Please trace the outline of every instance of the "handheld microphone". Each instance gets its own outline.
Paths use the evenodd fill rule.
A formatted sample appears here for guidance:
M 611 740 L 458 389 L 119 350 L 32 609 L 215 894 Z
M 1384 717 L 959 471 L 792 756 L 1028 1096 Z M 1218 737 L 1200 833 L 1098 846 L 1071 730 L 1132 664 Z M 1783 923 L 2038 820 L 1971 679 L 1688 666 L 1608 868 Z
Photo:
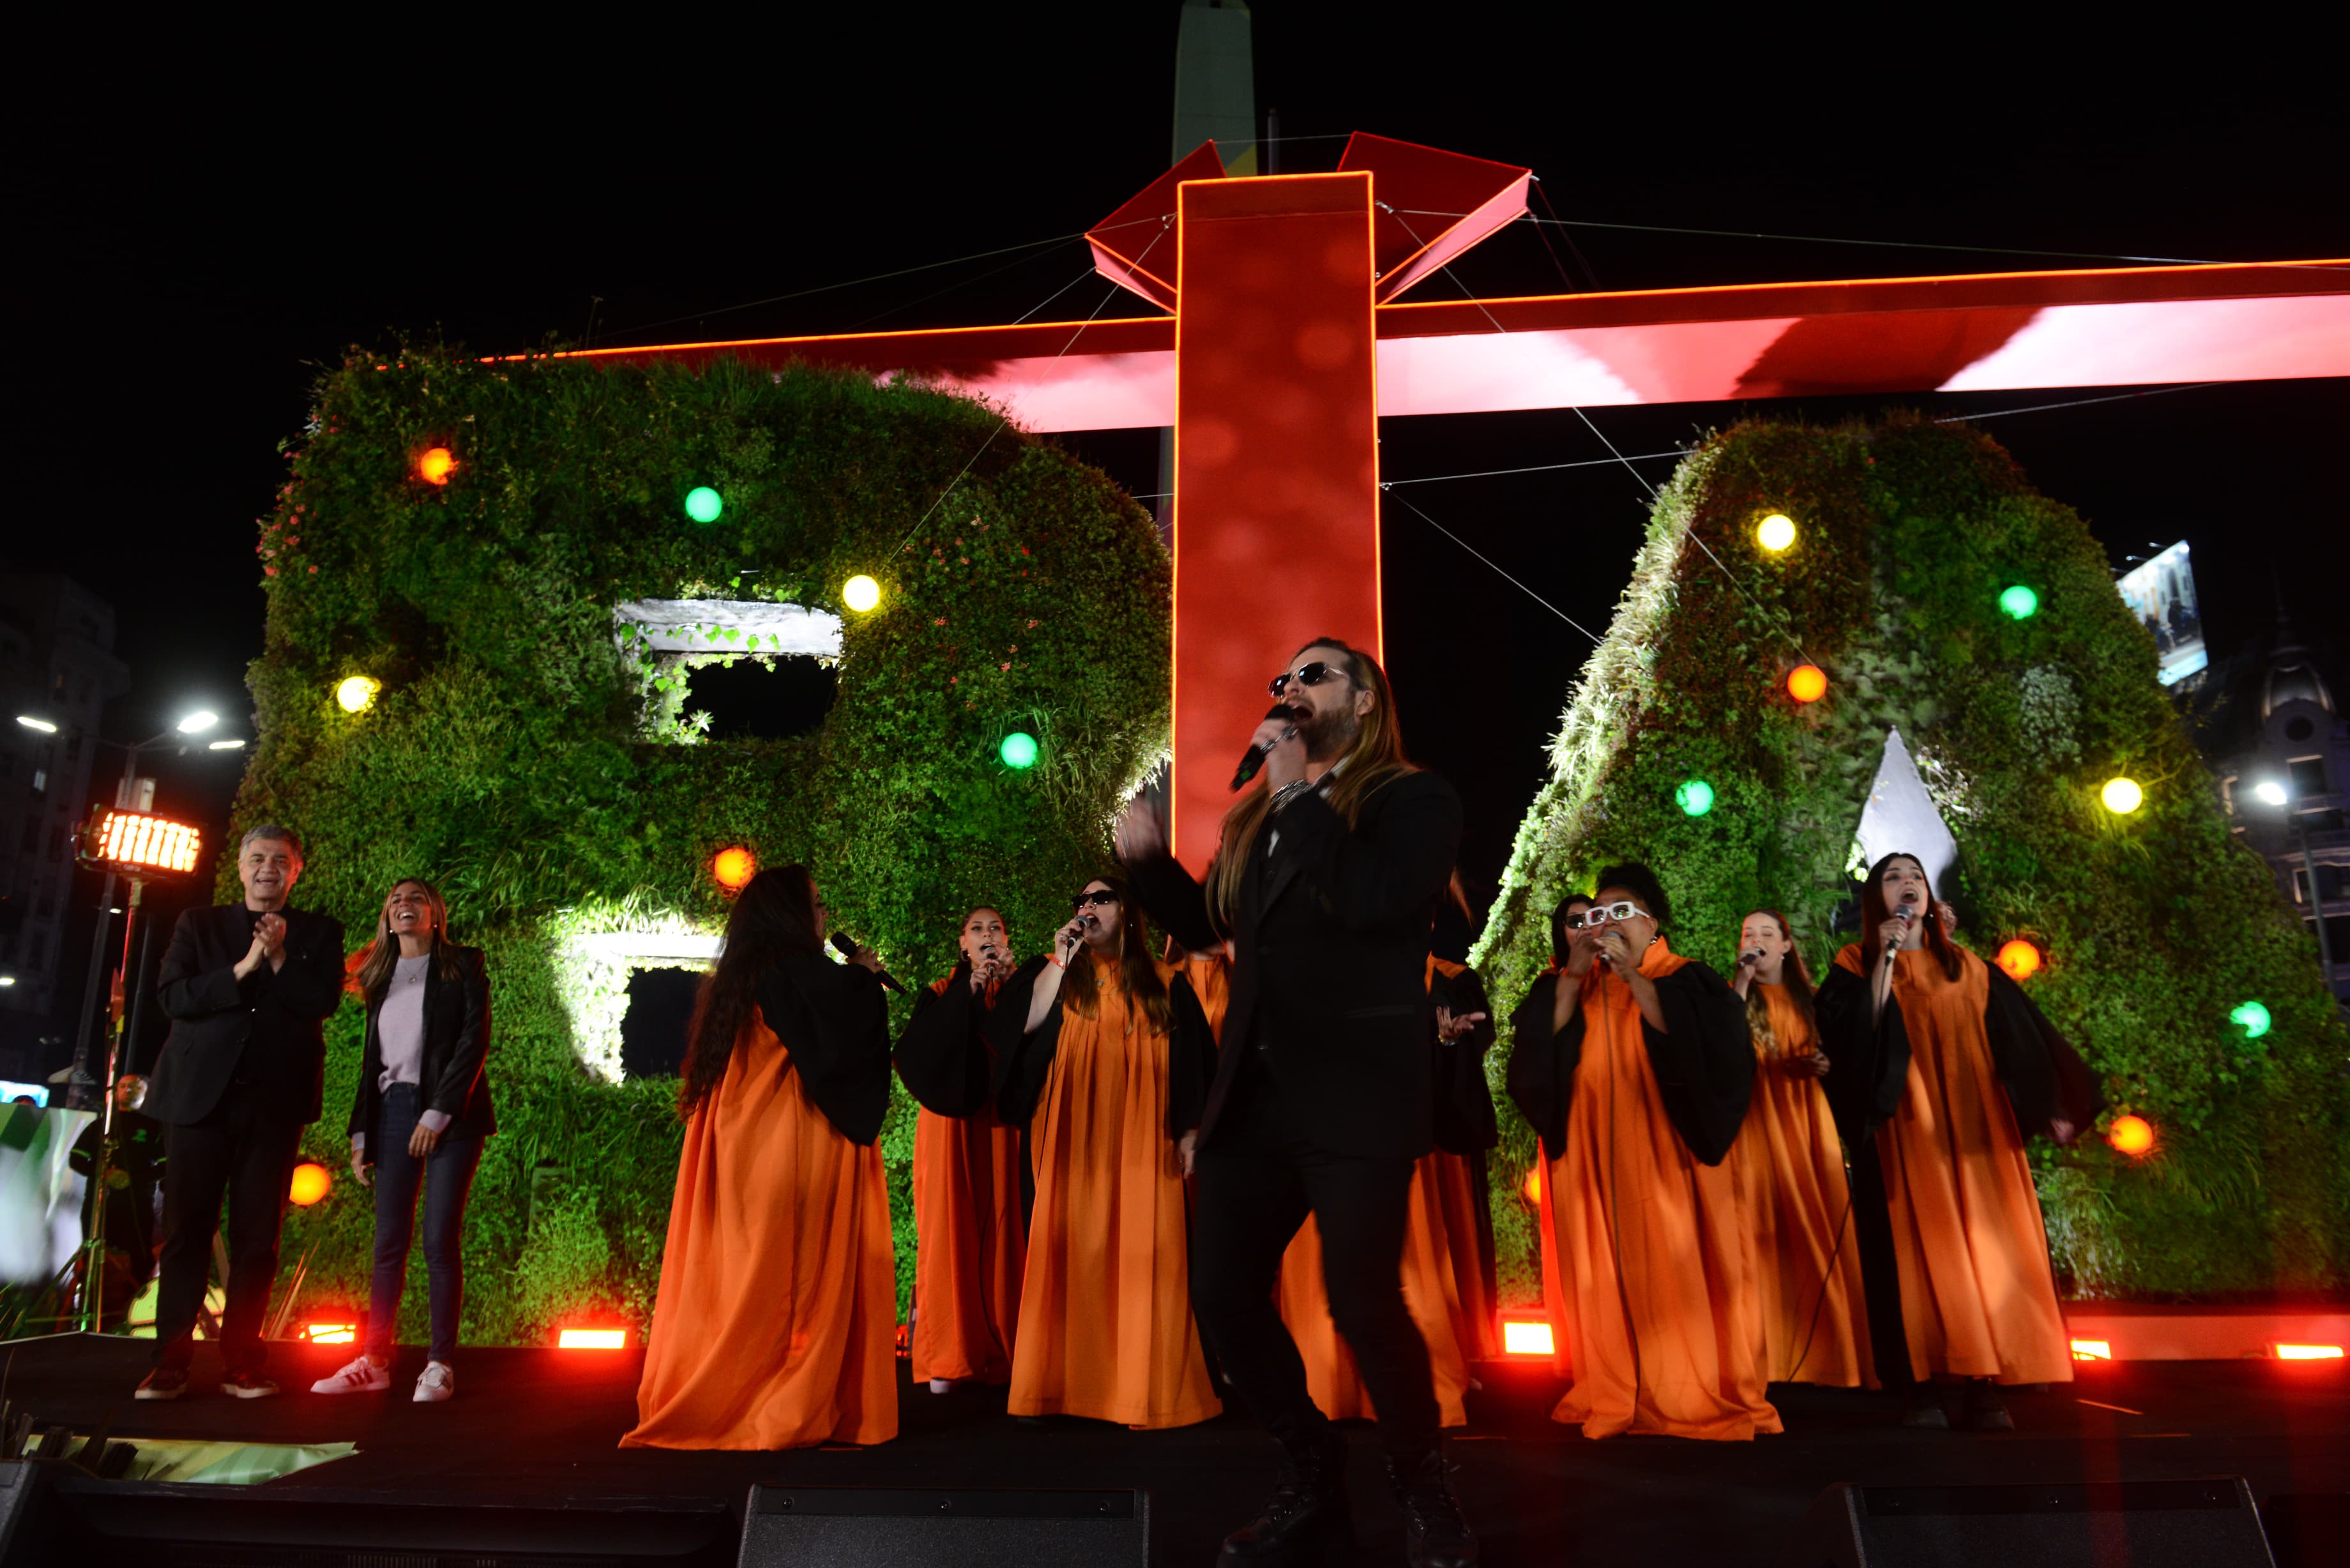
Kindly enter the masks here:
M 840 931 L 835 930 L 829 936 L 829 944 L 845 958 L 853 961 L 858 947 L 854 941 Z M 877 970 L 875 973 L 881 984 L 889 991 L 903 993 L 905 987 L 885 970 Z
M 1763 954 L 1762 950 L 1749 950 L 1739 954 L 1738 963 L 1741 967 L 1758 962 Z
M 1275 742 L 1263 745 L 1253 743 L 1244 753 L 1234 772 L 1230 787 L 1232 792 L 1238 792 L 1255 777 Z M 1279 719 L 1294 721 L 1301 716 L 1297 709 L 1285 703 L 1275 702 L 1266 715 L 1267 720 Z

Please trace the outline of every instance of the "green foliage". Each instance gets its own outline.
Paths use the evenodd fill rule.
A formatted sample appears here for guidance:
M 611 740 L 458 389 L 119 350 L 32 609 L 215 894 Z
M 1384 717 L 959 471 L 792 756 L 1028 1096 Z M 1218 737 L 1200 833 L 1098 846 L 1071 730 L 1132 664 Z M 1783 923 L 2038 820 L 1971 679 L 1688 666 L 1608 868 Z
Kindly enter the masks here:
M 488 1142 L 467 1225 L 469 1342 L 532 1341 L 582 1312 L 650 1318 L 681 1141 L 672 1081 L 615 1082 L 618 970 L 582 959 L 576 938 L 597 931 L 717 931 L 727 905 L 709 869 L 719 847 L 746 845 L 764 865 L 809 864 L 838 920 L 910 977 L 945 970 L 963 909 L 986 900 L 1033 942 L 1058 924 L 1061 897 L 1103 863 L 1108 815 L 1167 749 L 1170 565 L 1149 519 L 1107 479 L 967 400 L 848 374 L 712 363 L 697 372 L 544 358 L 491 363 L 416 347 L 393 357 L 356 356 L 327 377 L 260 545 L 269 602 L 265 652 L 250 672 L 261 733 L 235 815 L 294 824 L 309 849 L 300 902 L 338 914 L 360 940 L 396 877 L 425 876 L 447 895 L 457 936 L 488 949 L 496 1041 L 490 1065 L 502 1131 Z M 632 598 L 765 599 L 833 612 L 845 621 L 836 706 L 816 733 L 711 743 L 692 713 L 692 670 L 719 658 L 773 655 L 722 637 L 715 655 L 659 655 L 615 627 L 613 607 Z M 365 1304 L 372 1220 L 369 1192 L 346 1178 L 327 1200 L 288 1220 L 286 1264 L 310 1257 L 304 1307 Z M 360 1040 L 355 1002 L 331 1021 L 327 1108 L 305 1151 L 340 1171 Z M 902 1293 L 914 1262 L 906 1180 L 913 1116 L 901 1094 L 886 1131 Z M 369 711 L 343 713 L 332 690 L 355 672 L 383 683 Z M 879 608 L 846 613 L 840 586 L 859 572 L 881 582 Z M 1041 742 L 1034 768 L 1005 768 L 997 748 L 1015 728 Z M 413 459 L 442 444 L 458 463 L 443 487 L 419 479 Z M 706 483 L 724 497 L 717 522 L 689 521 L 683 498 Z M 411 1333 L 423 1322 L 421 1262 L 401 1320 Z
M 2029 989 L 2106 1079 L 2116 1111 L 2145 1115 L 2160 1131 L 2157 1152 L 2134 1162 L 2091 1137 L 2066 1151 L 2032 1145 L 2057 1263 L 2080 1294 L 2147 1295 L 2339 1288 L 2350 1274 L 2350 1187 L 2342 1021 L 2316 974 L 2313 940 L 2277 901 L 2267 867 L 2233 841 L 2215 790 L 2156 679 L 2156 649 L 2116 593 L 2105 556 L 2074 513 L 2035 493 L 1993 441 L 1964 430 L 1907 420 L 1835 431 L 1756 421 L 1715 437 L 1684 462 L 1662 495 L 1610 632 L 1586 666 L 1553 746 L 1554 771 L 1521 826 L 1504 887 L 1477 957 L 1496 1000 L 1510 1006 L 1547 961 L 1546 911 L 1616 858 L 1648 860 L 1672 895 L 1676 949 L 1728 970 L 1741 919 L 1758 906 L 1785 910 L 1818 971 L 1842 944 L 1837 914 L 1853 898 L 1853 837 L 1888 726 L 1899 729 L 1960 848 L 1944 889 L 1961 917 L 1960 940 L 1987 953 L 2012 936 L 2031 937 L 2049 957 Z M 1535 1155 L 1531 1130 L 1506 1107 L 1504 1146 L 1494 1163 L 1496 1226 L 1512 1299 L 1539 1295 L 1534 1224 L 1514 1192 Z M 1784 671 L 1807 657 L 1831 677 L 1825 700 L 1803 708 L 1783 694 Z M 2138 780 L 2147 803 L 2128 818 L 2105 812 L 2097 790 L 2117 774 Z M 1760 550 L 1752 529 L 1773 511 L 1795 518 L 1802 535 L 1783 556 Z M 2263 999 L 2276 1017 L 2270 1035 L 2246 1042 L 2228 1016 L 2245 997 Z M 1675 806 L 1674 785 L 1696 775 L 1714 784 L 1719 804 L 1695 819 Z M 1999 593 L 2016 582 L 2036 589 L 2039 613 L 2020 622 L 2000 610 Z M 1492 1057 L 1498 1091 L 1507 1042 Z

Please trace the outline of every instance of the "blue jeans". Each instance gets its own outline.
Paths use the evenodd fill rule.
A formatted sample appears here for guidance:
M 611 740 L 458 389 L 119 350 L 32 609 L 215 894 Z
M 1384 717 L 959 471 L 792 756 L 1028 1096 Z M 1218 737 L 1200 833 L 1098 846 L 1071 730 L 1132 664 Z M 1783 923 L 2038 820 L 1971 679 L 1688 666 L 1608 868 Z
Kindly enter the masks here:
M 423 1107 L 417 1085 L 396 1083 L 384 1092 L 367 1148 L 375 1164 L 376 1232 L 366 1347 L 369 1355 L 389 1357 L 414 1227 L 418 1191 L 424 1189 L 423 1243 L 430 1291 L 431 1358 L 452 1365 L 457 1340 L 463 1290 L 461 1246 L 463 1210 L 484 1146 L 480 1136 L 443 1136 L 429 1157 L 420 1160 L 409 1152 L 409 1142 Z

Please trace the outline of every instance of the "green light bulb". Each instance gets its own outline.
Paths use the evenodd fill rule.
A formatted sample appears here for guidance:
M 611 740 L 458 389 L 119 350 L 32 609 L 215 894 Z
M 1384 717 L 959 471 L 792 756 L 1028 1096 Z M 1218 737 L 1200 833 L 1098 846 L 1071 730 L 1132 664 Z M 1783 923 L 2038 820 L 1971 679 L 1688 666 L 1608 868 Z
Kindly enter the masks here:
M 718 491 L 705 485 L 695 487 L 687 493 L 684 502 L 684 510 L 690 518 L 697 523 L 707 524 L 714 522 L 720 517 L 723 508 L 723 502 Z
M 1716 797 L 1714 789 L 1706 780 L 1693 779 L 1682 783 L 1677 787 L 1675 798 L 1680 808 L 1692 817 L 1704 815 L 1713 808 Z
M 1006 735 L 1000 745 L 999 755 L 1004 765 L 1016 770 L 1024 770 L 1034 765 L 1039 754 L 1039 746 L 1035 738 L 1026 732 L 1015 731 Z
M 2269 1009 L 2258 1000 L 2248 1000 L 2232 1010 L 2230 1016 L 2231 1022 L 2242 1030 L 2244 1037 L 2249 1040 L 2261 1038 L 2272 1030 L 2273 1020 Z
M 2020 620 L 2031 618 L 2040 607 L 2037 593 L 2028 586 L 2019 584 L 2007 587 L 1999 597 L 1998 602 L 2002 610 L 2012 618 Z

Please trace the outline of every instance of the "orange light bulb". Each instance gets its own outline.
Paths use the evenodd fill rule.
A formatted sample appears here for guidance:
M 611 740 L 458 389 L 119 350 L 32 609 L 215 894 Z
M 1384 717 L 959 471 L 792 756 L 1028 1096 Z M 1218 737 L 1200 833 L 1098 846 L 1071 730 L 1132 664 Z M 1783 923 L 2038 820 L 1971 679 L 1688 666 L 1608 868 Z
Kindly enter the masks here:
M 1542 1188 L 1542 1168 L 1538 1163 L 1529 1168 L 1522 1183 L 1521 1193 L 1526 1202 L 1536 1205 L 1540 1202 Z
M 1999 967 L 2012 979 L 2021 981 L 2037 972 L 2043 962 L 2043 955 L 2032 942 L 2018 939 L 2009 940 L 1999 949 L 1996 959 Z
M 2119 1152 L 2134 1158 L 2142 1157 L 2152 1149 L 2156 1142 L 2155 1130 L 2149 1122 L 2135 1114 L 2116 1117 L 2109 1127 L 2107 1139 L 2111 1146 Z
M 721 851 L 712 861 L 712 874 L 719 884 L 730 893 L 741 890 L 757 871 L 757 861 L 753 852 L 746 847 L 733 846 Z
M 288 1197 L 293 1205 L 307 1208 L 323 1199 L 331 1190 L 332 1177 L 324 1166 L 312 1162 L 304 1162 L 294 1168 L 291 1176 Z
M 438 486 L 446 484 L 456 465 L 456 461 L 448 448 L 435 446 L 425 451 L 419 459 L 417 468 L 418 475 L 427 483 Z
M 1820 700 L 1825 693 L 1828 684 L 1827 677 L 1818 667 L 1807 663 L 1794 668 L 1787 676 L 1786 688 L 1791 697 L 1798 703 L 1808 704 Z

